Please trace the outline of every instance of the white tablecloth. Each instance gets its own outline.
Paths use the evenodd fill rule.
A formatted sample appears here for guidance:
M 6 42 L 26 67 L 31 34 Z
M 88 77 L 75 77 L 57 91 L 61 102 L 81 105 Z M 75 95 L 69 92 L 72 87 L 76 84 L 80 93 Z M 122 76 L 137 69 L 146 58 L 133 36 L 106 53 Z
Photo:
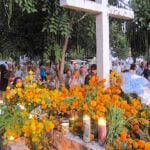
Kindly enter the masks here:
M 148 86 L 144 86 L 144 94 L 138 96 L 141 98 L 141 102 L 144 104 L 146 104 L 150 106 L 150 85 L 146 85 Z

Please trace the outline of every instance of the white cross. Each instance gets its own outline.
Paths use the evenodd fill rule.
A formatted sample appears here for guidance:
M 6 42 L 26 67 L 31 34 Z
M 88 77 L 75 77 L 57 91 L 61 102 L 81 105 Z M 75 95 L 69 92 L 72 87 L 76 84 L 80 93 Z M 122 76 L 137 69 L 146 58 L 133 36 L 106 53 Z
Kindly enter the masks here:
M 88 0 L 60 0 L 60 5 L 66 8 L 68 8 L 78 10 L 85 12 L 91 13 L 96 15 L 96 42 L 97 48 L 96 52 L 97 64 L 97 72 L 100 77 L 101 78 L 105 78 L 107 81 L 106 86 L 109 85 L 109 78 L 110 66 L 110 62 L 109 55 L 110 57 L 109 42 L 109 16 L 122 19 L 133 19 L 134 17 L 134 13 L 132 10 L 128 10 L 121 8 L 120 8 L 113 6 L 109 6 L 108 1 L 109 0 L 96 0 L 96 2 L 95 2 Z

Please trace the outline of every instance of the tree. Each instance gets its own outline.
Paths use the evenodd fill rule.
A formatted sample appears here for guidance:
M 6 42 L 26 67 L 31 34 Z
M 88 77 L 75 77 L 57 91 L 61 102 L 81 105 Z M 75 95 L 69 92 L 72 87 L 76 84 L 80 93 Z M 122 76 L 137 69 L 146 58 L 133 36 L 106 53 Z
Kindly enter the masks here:
M 110 28 L 110 43 L 113 50 L 117 55 L 119 58 L 124 59 L 128 57 L 128 52 L 129 48 L 128 43 L 126 37 L 126 35 L 127 34 L 123 33 L 118 24 L 118 22 L 115 22 L 113 21 Z
M 60 76 L 62 76 L 64 68 L 65 54 L 68 47 L 69 39 L 72 39 L 71 41 L 73 41 L 72 34 L 73 28 L 75 28 L 77 24 L 79 27 L 79 23 L 89 14 L 78 12 L 77 12 L 65 9 L 59 6 L 59 0 L 50 0 L 52 1 L 46 0 L 44 1 L 40 0 L 36 1 L 32 0 L 16 0 L 15 2 L 17 3 L 24 13 L 25 12 L 30 13 L 30 17 L 32 14 L 32 13 L 36 13 L 35 14 L 41 11 L 45 16 L 44 20 L 45 20 L 43 24 L 44 24 L 42 31 L 45 36 L 46 34 L 46 38 L 44 40 L 44 44 L 46 52 L 51 46 L 55 49 L 55 50 L 55 53 L 59 51 L 60 49 L 58 48 L 56 52 L 55 46 L 58 45 L 60 46 L 58 47 L 62 47 L 62 51 L 58 53 L 61 53 L 61 59 L 57 58 L 59 57 L 54 57 L 60 62 L 59 75 Z M 89 32 L 89 36 L 87 37 L 93 37 L 92 34 L 96 34 L 92 31 L 92 32 L 88 29 L 90 28 L 86 28 Z M 54 52 L 53 50 L 50 51 L 53 52 Z
M 133 0 L 132 2 L 132 6 L 135 13 L 135 17 L 134 19 L 128 27 L 128 35 L 131 46 L 132 54 L 136 57 L 140 55 L 141 54 L 148 54 L 148 61 L 150 58 L 149 46 L 150 44 L 150 0 L 143 0 L 145 1 L 137 0 Z
M 43 25 L 44 13 L 41 12 L 33 13 L 28 14 L 28 13 L 21 11 L 20 7 L 14 2 L 16 1 L 6 0 L 2 0 L 4 1 L 0 1 L 0 18 L 1 22 L 0 27 L 0 51 L 3 55 L 3 59 L 7 58 L 11 56 L 14 60 L 18 60 L 19 56 L 23 54 L 28 54 L 28 56 L 33 56 L 33 54 L 40 55 L 42 54 L 42 50 L 44 49 L 44 33 L 41 32 Z M 12 12 L 10 17 L 9 18 L 7 17 L 9 12 L 7 11 L 10 6 L 12 6 Z M 9 25 L 8 24 L 9 21 Z

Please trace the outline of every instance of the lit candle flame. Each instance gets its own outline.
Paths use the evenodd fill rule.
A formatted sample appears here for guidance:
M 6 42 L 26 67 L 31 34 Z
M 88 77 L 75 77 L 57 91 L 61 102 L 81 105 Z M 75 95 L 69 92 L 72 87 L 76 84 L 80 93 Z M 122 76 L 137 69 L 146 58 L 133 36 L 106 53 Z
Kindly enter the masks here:
M 76 119 L 73 117 L 71 117 L 70 120 L 73 121 Z
M 14 141 L 14 137 L 12 136 L 10 136 L 9 140 L 12 141 Z
M 69 123 L 63 123 L 60 125 L 65 126 L 69 126 Z
M 88 115 L 84 115 L 83 118 L 83 120 L 90 120 L 90 117 Z
M 98 120 L 98 125 L 101 125 L 106 126 L 106 120 L 104 118 L 100 117 Z

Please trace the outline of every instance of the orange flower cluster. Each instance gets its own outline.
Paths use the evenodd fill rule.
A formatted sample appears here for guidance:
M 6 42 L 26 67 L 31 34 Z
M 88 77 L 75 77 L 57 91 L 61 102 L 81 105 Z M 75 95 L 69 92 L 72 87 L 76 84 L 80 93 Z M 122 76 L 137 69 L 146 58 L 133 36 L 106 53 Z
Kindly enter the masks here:
M 141 150 L 149 150 L 150 148 L 150 142 L 145 142 L 144 140 L 140 140 L 136 139 L 134 140 L 130 138 L 127 138 L 126 140 L 126 133 L 124 132 L 122 132 L 120 133 L 121 137 L 116 139 L 115 142 L 114 146 L 115 144 L 115 149 L 118 150 L 119 150 L 123 149 L 122 144 L 123 142 L 127 142 L 127 150 L 134 150 L 132 149 L 136 150 L 140 149 Z
M 108 149 L 115 147 L 115 149 L 122 149 L 122 143 L 127 143 L 127 149 L 143 149 L 148 150 L 150 144 L 147 139 L 140 139 L 139 133 L 144 130 L 144 135 L 148 135 L 150 126 L 149 118 L 150 114 L 147 110 L 150 108 L 148 106 L 142 105 L 139 99 L 132 99 L 130 103 L 124 98 L 121 97 L 121 87 L 122 77 L 116 72 L 112 72 L 110 76 L 110 87 L 106 88 L 104 87 L 105 80 L 100 80 L 98 76 L 92 76 L 90 80 L 88 85 L 82 87 L 78 85 L 76 85 L 69 90 L 67 90 L 63 84 L 61 90 L 51 90 L 44 88 L 39 88 L 36 83 L 31 84 L 26 84 L 24 90 L 19 87 L 12 90 L 8 87 L 5 96 L 6 103 L 11 111 L 11 106 L 18 103 L 24 106 L 24 110 L 19 114 L 27 118 L 32 111 L 37 107 L 41 106 L 40 107 L 42 114 L 46 113 L 48 114 L 47 119 L 42 118 L 42 122 L 35 118 L 27 119 L 23 127 L 23 132 L 25 137 L 29 138 L 31 136 L 33 142 L 39 142 L 40 136 L 43 132 L 45 133 L 50 131 L 55 127 L 51 121 L 52 120 L 57 120 L 63 116 L 70 116 L 75 110 L 81 115 L 86 114 L 90 116 L 96 123 L 99 117 L 107 118 L 108 108 L 114 106 L 124 111 L 123 118 L 125 121 L 131 119 L 128 124 L 129 125 L 124 127 L 123 131 L 117 137 L 121 136 L 114 141 L 113 145 L 108 144 Z M 81 128 L 82 126 L 82 122 L 75 124 Z M 109 120 L 107 120 L 107 126 L 109 126 Z M 91 135 L 92 140 L 95 135 Z M 30 71 L 30 77 L 32 75 Z M 124 128 L 127 132 L 124 132 Z

